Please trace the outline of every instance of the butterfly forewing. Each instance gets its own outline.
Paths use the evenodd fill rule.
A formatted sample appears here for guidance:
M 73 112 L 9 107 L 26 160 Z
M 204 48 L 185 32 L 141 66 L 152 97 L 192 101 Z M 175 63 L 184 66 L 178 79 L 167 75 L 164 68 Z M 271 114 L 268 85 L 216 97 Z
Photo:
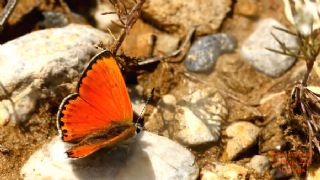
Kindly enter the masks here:
M 113 123 L 129 124 L 132 125 L 133 113 L 130 101 L 123 77 L 115 59 L 109 51 L 104 51 L 93 58 L 81 77 L 78 86 L 78 93 L 70 95 L 63 100 L 58 115 L 58 125 L 61 130 L 63 140 L 69 142 L 76 141 L 80 141 L 87 136 L 96 132 L 102 131 L 107 131 L 111 127 Z

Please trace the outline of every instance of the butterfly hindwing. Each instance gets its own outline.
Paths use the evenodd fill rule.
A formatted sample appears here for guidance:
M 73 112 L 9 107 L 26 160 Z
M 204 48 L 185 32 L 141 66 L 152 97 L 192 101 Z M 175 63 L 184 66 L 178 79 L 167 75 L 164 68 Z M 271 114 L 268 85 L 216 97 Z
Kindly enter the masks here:
M 60 107 L 58 115 L 58 126 L 61 131 L 62 139 L 67 142 L 79 142 L 89 135 L 101 131 L 109 130 L 113 123 L 132 124 L 133 117 L 133 113 L 130 101 L 123 77 L 114 57 L 109 51 L 103 51 L 92 59 L 80 78 L 77 89 L 78 93 L 70 95 L 64 99 Z
M 81 142 L 77 144 L 67 151 L 67 153 L 68 157 L 75 158 L 83 157 L 88 155 L 102 148 L 111 148 L 126 140 L 131 137 L 136 133 L 136 129 L 135 126 L 129 125 L 117 125 L 119 126 L 115 126 L 111 127 L 108 131 L 101 132 L 97 132 L 88 136 L 81 141 Z

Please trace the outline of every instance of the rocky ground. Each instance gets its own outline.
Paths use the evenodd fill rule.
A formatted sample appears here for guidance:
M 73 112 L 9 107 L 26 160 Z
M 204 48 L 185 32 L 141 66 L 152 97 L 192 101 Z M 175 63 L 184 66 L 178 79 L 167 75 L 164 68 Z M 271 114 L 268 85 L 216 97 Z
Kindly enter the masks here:
M 284 5 L 282 1 L 268 0 L 193 0 L 187 1 L 147 0 L 143 8 L 141 16 L 122 45 L 121 51 L 128 56 L 144 59 L 166 56 L 179 48 L 186 38 L 188 33 L 196 26 L 196 32 L 191 47 L 184 46 L 182 56 L 167 59 L 131 70 L 126 76 L 130 96 L 136 112 L 140 113 L 152 88 L 155 88 L 155 93 L 144 114 L 146 132 L 139 135 L 131 146 L 129 153 L 120 148 L 110 152 L 101 151 L 90 157 L 79 160 L 71 160 L 64 157 L 65 146 L 57 136 L 56 115 L 61 100 L 70 93 L 75 92 L 75 87 L 82 71 L 90 59 L 99 51 L 97 44 L 111 45 L 121 29 L 111 21 L 118 21 L 116 15 L 100 15 L 114 10 L 108 1 L 98 0 L 82 1 L 68 0 L 62 1 L 20 0 L 0 35 L 0 98 L 0 179 L 51 179 L 55 177 L 59 179 L 113 178 L 124 179 L 129 177 L 137 179 L 295 179 L 303 178 L 319 179 L 320 171 L 317 156 L 309 167 L 301 165 L 307 158 L 307 143 L 304 132 L 293 124 L 299 124 L 299 116 L 291 118 L 289 102 L 292 88 L 301 79 L 306 71 L 305 63 L 290 57 L 273 53 L 264 48 L 278 48 L 276 40 L 271 36 L 271 32 L 288 45 L 292 47 L 298 47 L 295 37 L 277 30 L 273 26 L 292 29 L 291 25 L 284 14 Z M 319 92 L 320 62 L 316 62 L 309 81 L 311 91 Z

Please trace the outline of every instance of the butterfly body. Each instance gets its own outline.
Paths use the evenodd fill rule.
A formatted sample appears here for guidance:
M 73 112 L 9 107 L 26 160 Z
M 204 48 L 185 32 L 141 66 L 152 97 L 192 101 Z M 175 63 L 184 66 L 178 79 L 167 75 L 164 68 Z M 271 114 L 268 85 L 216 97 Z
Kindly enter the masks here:
M 137 130 L 137 126 L 133 121 L 134 116 L 128 93 L 120 70 L 112 53 L 108 51 L 103 51 L 94 57 L 93 57 L 86 69 L 84 70 L 77 86 L 77 92 L 66 97 L 62 102 L 59 109 L 57 120 L 58 128 L 62 137 L 62 140 L 66 142 L 75 143 L 73 147 L 66 152 L 68 157 L 75 158 L 84 157 L 102 148 L 111 148 L 129 139 L 135 135 Z

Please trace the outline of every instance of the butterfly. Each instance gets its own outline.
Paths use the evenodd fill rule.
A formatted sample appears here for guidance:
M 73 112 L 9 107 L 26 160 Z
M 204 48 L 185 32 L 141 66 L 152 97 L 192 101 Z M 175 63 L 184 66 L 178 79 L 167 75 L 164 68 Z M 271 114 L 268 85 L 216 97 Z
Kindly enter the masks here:
M 77 86 L 77 93 L 71 94 L 64 99 L 61 104 L 57 116 L 57 125 L 63 141 L 76 144 L 66 151 L 69 158 L 78 158 L 87 156 L 102 148 L 111 148 L 129 139 L 141 130 L 141 123 L 134 122 L 134 114 L 125 83 L 115 57 L 110 51 L 104 50 L 91 59 L 89 64 L 82 74 Z

